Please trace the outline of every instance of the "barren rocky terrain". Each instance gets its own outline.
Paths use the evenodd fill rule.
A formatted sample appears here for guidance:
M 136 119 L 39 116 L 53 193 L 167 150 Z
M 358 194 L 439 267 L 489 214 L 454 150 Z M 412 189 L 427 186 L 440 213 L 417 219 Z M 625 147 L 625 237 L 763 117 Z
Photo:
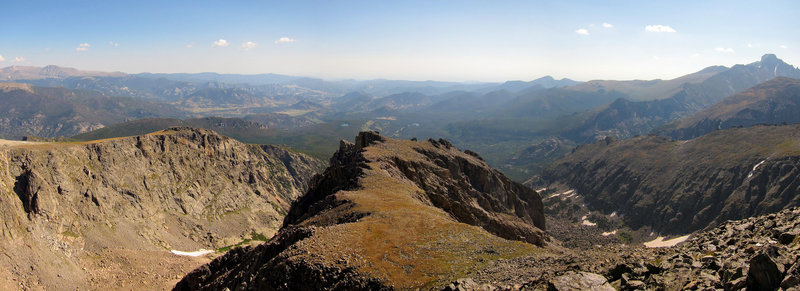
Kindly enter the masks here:
M 0 147 L 0 266 L 0 284 L 9 289 L 166 289 L 190 270 L 208 261 L 209 257 L 176 256 L 170 250 L 193 251 L 200 249 L 220 249 L 254 240 L 265 240 L 278 229 L 291 201 L 306 190 L 306 184 L 322 164 L 315 159 L 274 146 L 247 145 L 206 130 L 174 128 L 146 135 L 88 142 L 4 142 Z

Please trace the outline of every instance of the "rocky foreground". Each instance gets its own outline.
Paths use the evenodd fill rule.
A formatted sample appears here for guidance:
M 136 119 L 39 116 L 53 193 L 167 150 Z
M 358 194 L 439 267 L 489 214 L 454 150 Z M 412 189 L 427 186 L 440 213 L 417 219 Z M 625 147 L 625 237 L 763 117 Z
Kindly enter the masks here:
M 449 290 L 744 290 L 800 290 L 800 208 L 791 208 L 776 213 L 735 221 L 729 221 L 717 228 L 694 235 L 687 241 L 670 248 L 649 249 L 633 246 L 611 245 L 590 249 L 576 250 L 546 258 L 526 257 L 495 263 L 494 267 L 473 277 L 456 280 L 445 288 Z
M 190 252 L 205 249 L 214 250 L 239 243 L 246 239 L 270 237 L 279 228 L 291 202 L 306 190 L 307 182 L 323 164 L 310 157 L 273 146 L 246 145 L 208 130 L 173 128 L 146 135 L 78 143 L 70 142 L 18 142 L 0 143 L 0 273 L 0 289 L 20 290 L 33 289 L 65 290 L 86 289 L 167 289 L 186 273 L 209 260 L 204 257 L 182 257 L 169 252 L 173 250 Z

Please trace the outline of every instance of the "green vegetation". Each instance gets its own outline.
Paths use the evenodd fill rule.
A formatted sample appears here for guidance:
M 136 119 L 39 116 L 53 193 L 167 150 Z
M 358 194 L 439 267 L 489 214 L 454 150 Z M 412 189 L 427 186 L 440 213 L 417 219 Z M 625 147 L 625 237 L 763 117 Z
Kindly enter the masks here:
M 231 249 L 249 244 L 254 241 L 257 241 L 264 242 L 268 241 L 268 238 L 262 234 L 261 234 L 254 231 L 250 234 L 250 238 L 242 238 L 242 241 L 236 244 L 231 245 L 220 248 L 219 247 L 216 251 L 219 253 L 224 253 L 231 250 Z
M 626 230 L 618 230 L 617 233 L 617 235 L 621 242 L 627 244 L 631 243 L 633 240 L 633 234 L 630 232 Z

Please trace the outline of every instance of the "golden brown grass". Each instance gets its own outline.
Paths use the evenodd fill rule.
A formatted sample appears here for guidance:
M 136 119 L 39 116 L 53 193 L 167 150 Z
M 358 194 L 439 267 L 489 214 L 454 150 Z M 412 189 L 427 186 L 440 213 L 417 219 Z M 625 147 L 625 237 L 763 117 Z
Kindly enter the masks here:
M 306 224 L 320 224 L 334 216 L 344 216 L 357 213 L 370 213 L 356 222 L 340 224 L 320 229 L 311 239 L 300 242 L 297 246 L 307 251 L 304 259 L 329 264 L 334 261 L 343 268 L 354 267 L 359 273 L 379 278 L 399 289 L 426 288 L 439 286 L 455 279 L 468 276 L 491 261 L 540 253 L 542 249 L 520 242 L 506 240 L 495 236 L 478 227 L 457 222 L 441 209 L 426 204 L 417 198 L 423 191 L 410 181 L 393 177 L 381 167 L 382 163 L 394 157 L 410 160 L 422 161 L 422 156 L 412 147 L 439 150 L 425 142 L 391 140 L 383 144 L 379 143 L 368 147 L 364 155 L 371 161 L 360 181 L 363 188 L 353 191 L 341 191 L 335 194 L 338 199 L 351 202 L 303 222 Z

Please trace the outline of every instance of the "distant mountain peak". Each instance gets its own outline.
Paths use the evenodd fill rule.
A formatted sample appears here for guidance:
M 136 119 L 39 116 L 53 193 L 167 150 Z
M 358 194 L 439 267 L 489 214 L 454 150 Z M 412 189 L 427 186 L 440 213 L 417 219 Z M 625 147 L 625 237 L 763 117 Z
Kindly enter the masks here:
M 761 57 L 761 62 L 764 63 L 773 63 L 781 60 L 777 58 L 778 57 L 774 54 L 766 54 Z

